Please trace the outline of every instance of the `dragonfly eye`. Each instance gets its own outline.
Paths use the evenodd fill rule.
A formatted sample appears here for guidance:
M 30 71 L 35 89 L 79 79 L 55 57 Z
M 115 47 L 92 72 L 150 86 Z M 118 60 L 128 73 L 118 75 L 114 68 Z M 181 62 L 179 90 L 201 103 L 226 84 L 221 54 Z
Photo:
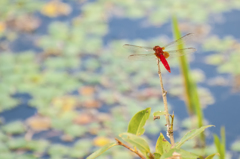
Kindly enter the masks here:
M 155 51 L 157 50 L 158 46 L 156 46 L 152 49 Z

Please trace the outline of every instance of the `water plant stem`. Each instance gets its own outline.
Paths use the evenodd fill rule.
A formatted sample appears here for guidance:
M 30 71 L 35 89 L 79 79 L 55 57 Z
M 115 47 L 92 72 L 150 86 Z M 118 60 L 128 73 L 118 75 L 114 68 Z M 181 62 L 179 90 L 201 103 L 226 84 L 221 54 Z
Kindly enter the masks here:
M 136 154 L 142 159 L 147 159 L 142 155 L 135 149 L 133 149 L 126 145 L 116 138 L 115 139 L 117 142 L 117 144 L 123 146 Z
M 174 146 L 175 142 L 174 144 L 173 130 L 171 130 L 170 122 L 169 117 L 168 107 L 167 102 L 167 96 L 166 98 L 167 91 L 164 90 L 162 78 L 160 67 L 160 62 L 158 58 L 157 60 L 158 70 L 159 80 L 160 78 L 160 83 L 162 91 L 163 102 L 164 104 L 164 109 L 166 113 L 165 118 L 166 118 L 167 128 L 167 134 L 169 135 L 170 141 L 172 146 Z

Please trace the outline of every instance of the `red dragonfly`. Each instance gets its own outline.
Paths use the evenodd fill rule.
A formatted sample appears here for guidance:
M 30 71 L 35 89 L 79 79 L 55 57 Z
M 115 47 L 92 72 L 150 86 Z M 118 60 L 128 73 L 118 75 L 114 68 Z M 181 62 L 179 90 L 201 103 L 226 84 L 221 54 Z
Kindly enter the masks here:
M 162 47 L 158 46 L 150 47 L 145 47 L 128 44 L 126 44 L 123 46 L 132 50 L 140 50 L 149 51 L 153 51 L 156 53 L 140 54 L 133 54 L 128 57 L 129 60 L 156 60 L 156 58 L 160 59 L 160 60 L 168 72 L 171 72 L 170 67 L 166 59 L 170 57 L 174 57 L 181 56 L 186 54 L 195 52 L 196 50 L 195 48 L 191 47 L 186 48 L 177 50 L 173 50 L 169 49 L 174 47 L 174 49 L 178 48 L 177 46 L 182 44 L 191 39 L 193 35 L 192 33 L 188 33 L 180 38 Z

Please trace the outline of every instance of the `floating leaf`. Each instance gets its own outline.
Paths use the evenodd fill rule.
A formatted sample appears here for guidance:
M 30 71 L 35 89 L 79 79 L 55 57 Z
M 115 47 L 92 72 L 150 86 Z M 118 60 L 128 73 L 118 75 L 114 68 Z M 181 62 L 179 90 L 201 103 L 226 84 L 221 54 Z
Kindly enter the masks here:
M 15 138 L 10 140 L 7 142 L 7 144 L 10 149 L 15 149 L 13 150 L 18 149 L 25 148 L 27 143 L 27 141 L 23 138 L 16 138 L 18 139 Z
M 67 126 L 64 131 L 64 132 L 72 137 L 77 137 L 83 135 L 83 132 L 86 132 L 86 129 L 82 128 L 84 127 L 76 124 L 72 124 L 68 126 Z
M 231 149 L 233 151 L 240 152 L 240 140 L 239 140 L 237 141 L 236 141 L 232 144 Z
M 94 145 L 97 146 L 101 147 L 106 145 L 110 143 L 110 139 L 109 139 L 105 137 L 96 137 L 93 142 L 94 142 Z
M 0 21 L 0 35 L 5 31 L 6 27 L 5 23 L 4 23 Z
M 206 60 L 205 58 L 205 61 L 207 64 L 218 65 L 223 63 L 225 59 L 223 58 L 225 58 L 224 55 L 220 54 L 216 54 L 212 55 L 207 56 Z
M 92 96 L 95 90 L 95 88 L 94 87 L 86 86 L 84 87 L 82 87 L 79 91 L 80 94 L 81 92 L 81 95 L 90 96 Z
M 5 152 L 9 152 L 9 150 L 6 144 L 2 142 L 0 142 L 0 152 L 1 154 Z
M 86 158 L 89 159 L 93 159 L 97 157 L 112 147 L 118 145 L 115 143 L 110 143 L 104 146 L 100 149 L 96 151 Z
M 208 125 L 206 126 L 202 126 L 201 128 L 195 129 L 192 130 L 188 132 L 184 135 L 180 141 L 180 142 L 177 143 L 175 147 L 178 148 L 180 148 L 186 141 L 195 137 L 204 131 L 206 128 L 214 126 L 215 125 Z
M 74 122 L 81 125 L 86 124 L 87 124 L 91 123 L 95 120 L 93 119 L 91 114 L 89 114 L 83 113 L 85 114 L 81 114 L 77 115 L 75 119 L 74 118 Z
M 52 127 L 59 130 L 65 130 L 68 126 L 72 124 L 72 123 L 71 119 L 65 119 L 53 118 L 51 124 L 52 122 Z
M 190 118 L 187 118 L 181 121 L 181 125 L 182 123 L 181 127 L 188 129 L 190 129 L 192 126 L 192 120 L 191 122 Z
M 48 154 L 52 157 L 57 157 L 62 158 L 64 156 L 68 154 L 69 150 L 69 148 L 65 146 L 58 144 L 54 145 L 51 145 L 49 149 L 48 150 Z
M 38 131 L 48 130 L 51 126 L 51 121 L 50 119 L 45 117 L 36 116 L 34 117 L 29 118 L 27 122 L 28 124 L 33 130 Z
M 43 6 L 43 7 L 41 11 L 41 13 L 47 16 L 51 17 L 55 17 L 61 15 L 68 15 L 71 11 L 71 7 L 67 4 L 62 2 L 56 1 L 51 1 L 47 3 Z
M 11 152 L 5 152 L 1 153 L 1 158 L 6 159 L 13 159 L 17 158 L 17 155 Z
M 171 145 L 164 137 L 162 133 L 160 133 L 160 135 L 157 141 L 156 146 L 156 153 L 160 154 L 161 156 L 163 153 L 167 153 L 171 148 Z
M 82 139 L 78 140 L 74 145 L 74 148 L 79 149 L 81 149 L 83 151 L 89 151 L 92 145 L 92 140 L 88 139 Z
M 84 158 L 84 155 L 85 157 L 88 153 L 88 151 L 84 151 L 81 149 L 82 150 L 74 148 L 72 149 L 71 150 L 69 156 L 72 158 Z
M 30 140 L 32 141 L 28 141 L 26 144 L 26 148 L 30 150 L 34 150 L 32 151 L 39 153 L 43 153 L 48 147 L 50 143 L 48 141 L 44 140 Z
M 139 136 L 143 134 L 145 130 L 143 127 L 145 124 L 150 115 L 151 111 L 151 108 L 147 108 L 145 109 L 141 111 L 140 111 L 134 115 L 130 121 L 128 127 L 128 131 L 126 132 L 134 134 Z
M 5 133 L 10 134 L 20 134 L 24 132 L 25 132 L 25 128 L 22 122 L 18 121 L 14 121 L 16 122 L 12 122 L 8 124 L 3 126 L 2 129 Z
M 2 132 L 0 130 L 0 141 L 6 141 L 8 138 L 8 136 Z

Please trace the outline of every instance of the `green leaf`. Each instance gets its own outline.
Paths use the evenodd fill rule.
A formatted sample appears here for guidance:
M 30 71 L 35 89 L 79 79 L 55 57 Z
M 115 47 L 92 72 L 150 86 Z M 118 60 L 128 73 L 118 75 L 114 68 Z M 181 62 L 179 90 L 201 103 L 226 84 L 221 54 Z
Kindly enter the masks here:
M 233 151 L 240 152 L 240 141 L 238 141 L 240 140 L 236 141 L 232 144 L 231 149 Z
M 82 129 L 86 130 L 81 126 L 76 124 L 72 124 L 68 126 L 67 127 L 64 131 L 64 132 L 72 137 L 77 137 L 82 135 Z
M 17 149 L 21 149 L 22 147 L 22 149 L 26 147 L 27 141 L 23 138 L 19 138 L 15 139 L 16 138 L 12 139 L 7 142 L 7 146 L 11 149 L 13 150 Z
M 156 148 L 154 149 L 156 149 L 156 153 L 159 153 L 161 155 L 164 153 L 168 152 L 171 148 L 171 144 L 165 139 L 162 133 L 160 133 L 160 135 L 158 139 L 156 144 Z
M 81 149 L 81 150 L 86 152 L 89 151 L 92 145 L 92 141 L 88 139 L 82 139 L 78 140 L 76 143 L 75 141 L 74 148 L 77 149 Z
M 6 141 L 8 138 L 8 136 L 4 133 L 0 131 L 0 142 Z M 0 123 L 0 125 L 1 125 L 1 124 Z
M 17 154 L 10 152 L 5 152 L 1 153 L 1 158 L 8 159 L 12 159 L 17 157 Z
M 219 153 L 215 153 L 213 154 L 212 154 L 206 157 L 205 159 L 213 159 L 214 156 L 217 155 L 219 156 Z
M 225 146 L 226 142 L 225 135 L 225 127 L 222 126 L 221 129 L 221 142 L 222 140 L 221 146 L 223 158 L 225 158 Z
M 223 150 L 223 145 L 222 145 L 218 136 L 214 134 L 214 142 L 218 152 L 220 155 L 220 157 L 218 158 L 223 159 L 225 158 L 225 153 L 224 155 L 225 151 L 224 153 L 225 150 Z
M 158 153 L 154 153 L 154 159 L 160 159 L 161 155 Z
M 207 64 L 218 65 L 223 63 L 224 61 L 224 55 L 220 54 L 213 54 L 215 55 L 210 55 L 206 57 L 205 61 Z
M 56 157 L 61 158 L 66 155 L 67 155 L 70 149 L 68 147 L 58 144 L 54 144 L 56 145 L 51 145 L 51 146 L 48 150 L 48 154 L 52 157 Z
M 1 154 L 5 152 L 9 152 L 9 150 L 6 144 L 2 142 L 0 142 L 0 152 Z
M 15 159 L 38 159 L 38 157 L 37 157 L 32 154 L 20 154 L 22 155 L 18 154 L 16 158 L 15 156 Z
M 153 116 L 158 116 L 164 115 L 168 114 L 164 111 L 157 111 L 153 113 Z
M 10 134 L 20 134 L 24 132 L 25 132 L 25 128 L 22 122 L 18 121 L 14 121 L 16 122 L 12 122 L 2 127 L 2 129 L 5 133 Z
M 43 153 L 48 147 L 50 143 L 48 141 L 44 140 L 30 140 L 32 141 L 28 141 L 26 144 L 26 148 L 35 152 L 36 153 Z
M 178 148 L 180 148 L 186 141 L 195 137 L 205 130 L 206 128 L 214 126 L 215 125 L 206 125 L 208 126 L 204 126 L 200 128 L 196 129 L 194 129 L 186 133 L 180 141 L 180 142 L 177 143 L 175 147 Z
M 141 111 L 140 111 L 134 115 L 130 121 L 128 127 L 128 131 L 126 132 L 134 134 L 139 136 L 143 134 L 145 130 L 143 127 L 145 124 L 150 115 L 151 111 L 151 108 L 147 108 L 145 109 Z
M 168 152 L 163 154 L 160 159 L 165 159 L 171 157 L 175 155 L 176 158 L 187 159 L 195 159 L 199 158 L 199 156 L 192 153 L 184 150 L 182 149 L 172 148 L 174 149 L 169 150 Z
M 81 151 L 83 150 L 79 151 L 79 149 L 74 148 L 72 149 L 71 150 L 69 154 L 70 157 L 73 158 L 84 158 L 84 155 L 85 157 L 88 152 L 89 151 Z
M 68 37 L 69 29 L 67 25 L 67 24 L 60 22 L 54 22 L 52 23 L 51 23 L 48 29 L 49 29 L 49 31 L 50 35 L 51 35 L 55 38 L 57 39 L 64 40 Z
M 150 153 L 150 149 L 148 143 L 147 144 L 146 140 L 139 136 L 129 133 L 123 133 L 119 135 L 123 140 L 127 142 L 133 146 L 136 146 L 142 153 L 146 155 L 146 154 Z
M 89 159 L 93 159 L 97 157 L 103 153 L 107 150 L 111 148 L 112 147 L 118 145 L 115 143 L 110 143 L 104 146 L 100 149 L 96 151 L 86 158 Z
M 200 100 L 197 89 L 197 86 L 195 82 L 191 77 L 190 72 L 188 61 L 186 56 L 180 56 L 179 59 L 181 71 L 183 75 L 185 92 L 186 92 L 186 103 L 188 110 L 190 113 L 191 114 L 193 113 L 197 115 L 198 121 L 198 126 L 199 128 L 203 126 L 204 115 L 203 114 L 201 106 Z M 173 30 L 174 35 L 175 39 L 179 39 L 181 36 L 180 30 L 179 30 L 177 17 L 173 16 L 172 20 Z M 203 132 L 201 135 L 202 146 L 203 145 L 205 144 L 205 136 Z M 182 49 L 184 48 L 184 44 L 183 43 L 179 43 L 176 49 Z

